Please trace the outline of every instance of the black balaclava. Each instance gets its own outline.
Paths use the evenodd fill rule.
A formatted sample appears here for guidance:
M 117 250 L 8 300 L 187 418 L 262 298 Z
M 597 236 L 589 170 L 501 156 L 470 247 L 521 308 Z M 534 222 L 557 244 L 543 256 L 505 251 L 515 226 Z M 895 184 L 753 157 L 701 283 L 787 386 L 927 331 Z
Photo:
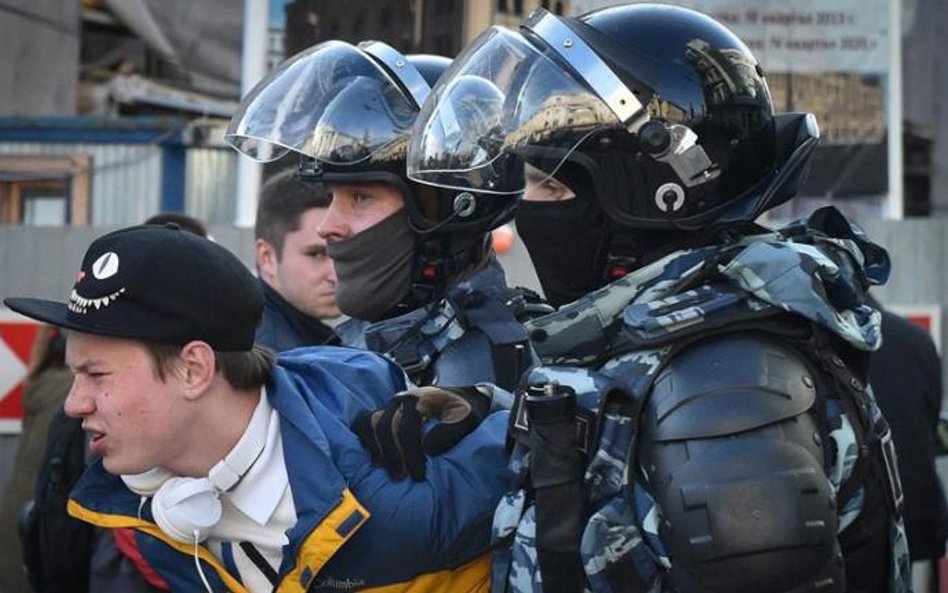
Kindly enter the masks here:
M 582 173 L 576 165 L 564 163 L 554 177 L 574 192 L 575 198 L 555 202 L 521 201 L 516 216 L 517 230 L 528 251 L 547 300 L 555 307 L 571 302 L 602 285 L 610 238 L 607 218 L 595 198 L 588 176 Z
M 708 245 L 720 240 L 720 229 L 709 227 L 700 231 L 631 229 L 611 222 L 597 200 L 591 173 L 575 162 L 567 161 L 557 168 L 553 177 L 573 191 L 576 197 L 566 200 L 545 202 L 520 200 L 516 217 L 517 229 L 528 251 L 547 300 L 555 307 L 571 302 L 623 275 L 679 249 Z M 557 163 L 532 157 L 529 163 L 548 172 Z
M 327 244 L 327 253 L 334 263 L 337 277 L 336 304 L 342 312 L 357 319 L 372 321 L 379 321 L 410 294 L 416 243 L 415 235 L 411 228 L 406 208 L 401 209 L 374 225 L 344 240 Z

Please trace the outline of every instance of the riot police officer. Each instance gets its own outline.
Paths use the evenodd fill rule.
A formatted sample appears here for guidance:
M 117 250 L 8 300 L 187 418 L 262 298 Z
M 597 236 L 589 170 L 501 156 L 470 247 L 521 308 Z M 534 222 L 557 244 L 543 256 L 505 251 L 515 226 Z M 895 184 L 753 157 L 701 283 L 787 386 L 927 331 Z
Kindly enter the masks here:
M 703 14 L 682 8 L 642 4 L 609 8 L 566 19 L 539 9 L 516 32 L 494 27 L 471 44 L 437 85 L 418 119 L 409 152 L 409 177 L 438 187 L 510 195 L 528 189 L 516 221 L 548 298 L 561 306 L 556 313 L 527 322 L 535 348 L 546 366 L 528 372 L 510 418 L 515 445 L 511 466 L 520 480 L 495 513 L 494 591 L 771 591 L 908 591 L 901 497 L 889 432 L 866 384 L 866 356 L 879 345 L 879 313 L 865 302 L 867 286 L 886 281 L 889 256 L 832 207 L 774 231 L 754 222 L 760 214 L 794 197 L 820 134 L 811 114 L 775 114 L 763 71 L 747 47 L 726 28 Z
M 462 386 L 486 381 L 511 389 L 520 373 L 532 364 L 530 345 L 517 316 L 526 307 L 523 295 L 507 288 L 504 272 L 496 260 L 490 244 L 490 230 L 511 219 L 519 196 L 433 188 L 406 178 L 405 159 L 410 128 L 431 87 L 451 61 L 437 56 L 404 55 L 382 42 L 364 42 L 356 46 L 340 41 L 326 41 L 291 59 L 264 80 L 243 101 L 227 133 L 228 141 L 243 154 L 260 161 L 275 160 L 291 150 L 301 155 L 301 176 L 325 184 L 333 200 L 320 230 L 337 273 L 336 300 L 340 310 L 355 319 L 336 328 L 346 344 L 391 355 L 418 385 Z

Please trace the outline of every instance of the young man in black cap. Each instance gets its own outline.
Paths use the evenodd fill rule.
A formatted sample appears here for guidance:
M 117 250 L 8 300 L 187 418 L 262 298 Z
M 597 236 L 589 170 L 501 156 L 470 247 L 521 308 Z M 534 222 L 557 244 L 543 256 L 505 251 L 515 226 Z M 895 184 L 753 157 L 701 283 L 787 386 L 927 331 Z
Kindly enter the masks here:
M 68 329 L 66 360 L 76 378 L 65 405 L 68 414 L 82 418 L 92 453 L 101 457 L 79 481 L 68 503 L 70 514 L 101 527 L 133 527 L 139 551 L 174 591 L 284 591 L 385 588 L 388 592 L 422 586 L 432 590 L 485 591 L 488 580 L 486 560 L 481 555 L 488 541 L 487 525 L 504 485 L 505 412 L 493 415 L 448 454 L 428 464 L 427 481 L 392 483 L 383 470 L 373 469 L 348 425 L 358 412 L 379 407 L 404 385 L 404 374 L 393 364 L 371 353 L 339 348 L 299 349 L 275 362 L 269 353 L 252 345 L 264 300 L 252 275 L 235 256 L 219 245 L 173 227 L 139 226 L 112 232 L 91 243 L 67 303 L 25 298 L 6 298 L 7 307 L 31 317 Z

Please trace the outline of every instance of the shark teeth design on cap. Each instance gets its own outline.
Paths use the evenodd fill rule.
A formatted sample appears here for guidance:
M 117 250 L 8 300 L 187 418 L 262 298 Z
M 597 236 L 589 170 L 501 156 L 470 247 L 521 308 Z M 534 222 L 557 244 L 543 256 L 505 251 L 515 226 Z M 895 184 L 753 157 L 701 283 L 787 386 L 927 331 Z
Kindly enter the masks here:
M 73 312 L 79 314 L 86 314 L 89 308 L 93 307 L 97 310 L 106 307 L 117 299 L 125 291 L 124 287 L 106 296 L 91 299 L 82 297 L 74 288 L 69 296 L 68 309 Z

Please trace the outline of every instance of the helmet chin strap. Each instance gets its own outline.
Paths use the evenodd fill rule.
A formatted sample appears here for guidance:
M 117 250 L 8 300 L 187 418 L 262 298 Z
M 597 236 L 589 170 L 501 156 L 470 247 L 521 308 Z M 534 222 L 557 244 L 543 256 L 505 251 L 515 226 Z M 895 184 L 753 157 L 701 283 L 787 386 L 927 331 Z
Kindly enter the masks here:
M 607 244 L 608 253 L 603 271 L 603 283 L 612 282 L 627 275 L 635 270 L 672 252 L 692 246 L 695 237 L 674 231 L 664 231 L 626 228 L 614 223 L 611 226 L 611 236 Z
M 642 265 L 642 259 L 641 246 L 631 238 L 631 232 L 616 232 L 612 229 L 604 247 L 608 251 L 605 260 L 605 264 L 602 270 L 602 278 L 603 284 L 608 284 L 627 275 Z
M 715 225 L 693 231 L 684 232 L 676 231 L 631 229 L 621 227 L 613 230 L 612 238 L 608 246 L 609 251 L 603 273 L 603 282 L 608 283 L 623 277 L 637 269 L 676 251 L 703 247 L 712 244 L 730 243 L 758 230 L 752 221 L 742 223 Z
M 411 297 L 416 305 L 425 305 L 442 297 L 449 282 L 460 273 L 483 261 L 489 252 L 490 244 L 490 233 L 479 234 L 471 244 L 458 249 L 452 247 L 452 239 L 456 239 L 459 235 L 450 235 L 426 237 L 422 235 L 418 236 L 416 251 L 416 260 L 413 271 Z

